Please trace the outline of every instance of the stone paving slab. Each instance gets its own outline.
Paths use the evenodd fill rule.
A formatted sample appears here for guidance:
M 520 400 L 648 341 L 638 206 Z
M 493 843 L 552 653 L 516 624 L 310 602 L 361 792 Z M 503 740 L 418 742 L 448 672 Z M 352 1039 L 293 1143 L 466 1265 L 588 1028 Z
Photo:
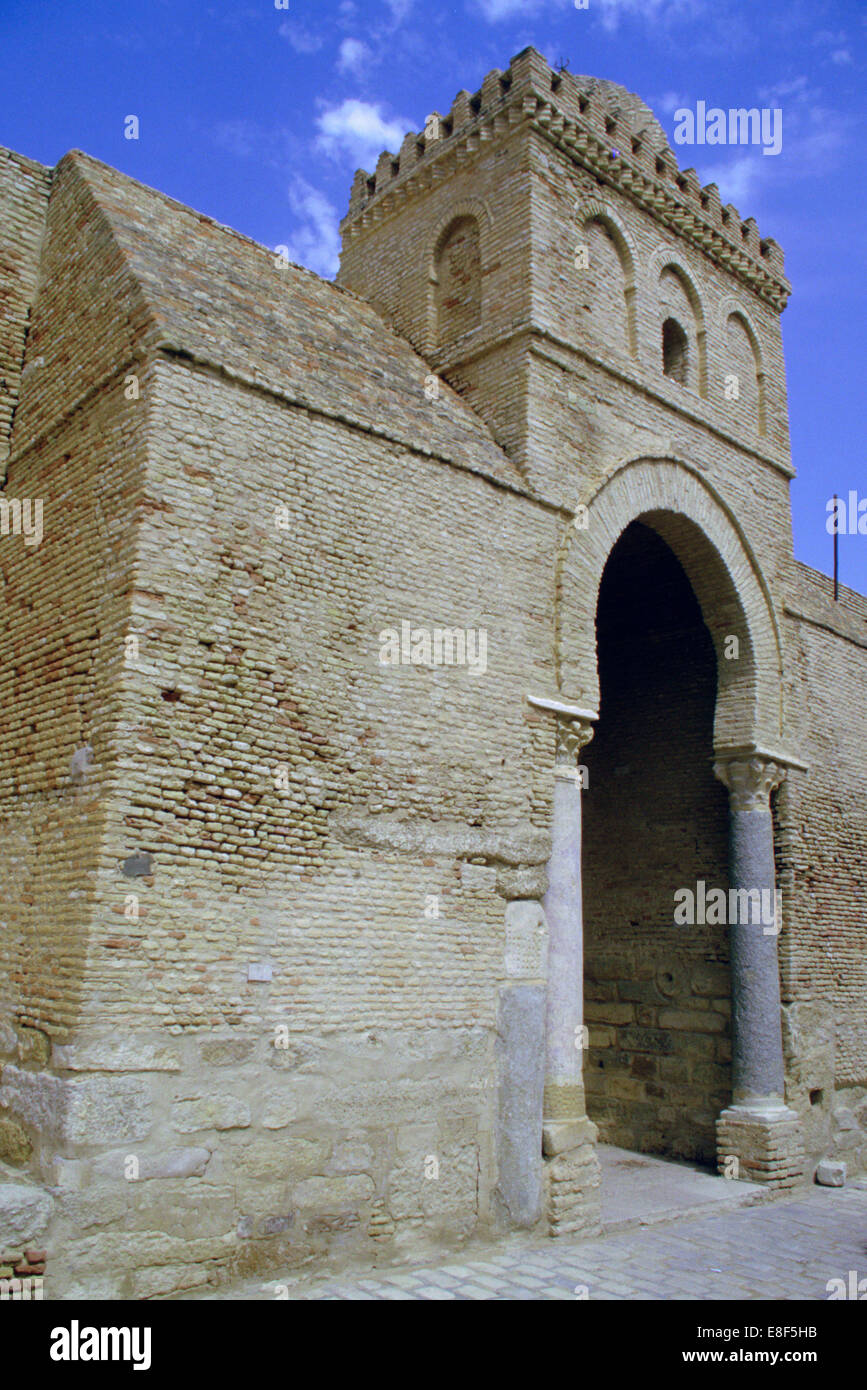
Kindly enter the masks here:
M 609 1145 L 599 1145 L 597 1149 L 602 1175 L 602 1221 L 605 1232 L 626 1228 L 632 1225 L 669 1221 L 688 1212 L 763 1204 L 774 1199 L 775 1193 L 757 1184 L 732 1182 L 702 1165 L 637 1153 Z
M 685 1300 L 828 1300 L 828 1280 L 848 1277 L 849 1270 L 867 1278 L 867 1179 L 861 1178 L 842 1189 L 810 1188 L 759 1206 L 707 1210 L 664 1224 L 656 1223 L 618 1231 L 590 1241 L 551 1240 L 519 1246 L 478 1248 L 476 1259 L 465 1250 L 461 1264 L 452 1259 L 436 1264 L 358 1270 L 335 1279 L 290 1282 L 289 1295 L 294 1300 L 456 1300 L 461 1301 L 614 1299 Z M 268 1299 L 277 1296 L 274 1282 L 249 1281 L 199 1296 L 214 1299 Z

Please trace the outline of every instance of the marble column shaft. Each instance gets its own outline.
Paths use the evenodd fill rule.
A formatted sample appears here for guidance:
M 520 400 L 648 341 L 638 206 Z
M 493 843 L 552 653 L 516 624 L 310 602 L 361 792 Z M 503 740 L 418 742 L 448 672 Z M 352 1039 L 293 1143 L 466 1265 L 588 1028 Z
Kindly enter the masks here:
M 553 811 L 552 853 L 548 869 L 549 886 L 544 901 L 549 937 L 544 1113 L 546 1128 L 586 1120 L 583 1080 L 583 914 L 581 848 L 581 776 L 577 764 L 582 749 L 591 739 L 594 727 L 589 719 L 559 720 Z
M 734 1105 L 784 1099 L 784 1080 L 777 928 L 742 911 L 747 899 L 740 893 L 741 910 L 729 924 L 732 982 L 733 1041 L 732 1078 Z M 773 824 L 769 801 L 771 791 L 783 782 L 786 769 L 765 758 L 753 757 L 718 762 L 714 770 L 730 791 L 730 888 L 759 896 L 758 902 L 776 903 Z

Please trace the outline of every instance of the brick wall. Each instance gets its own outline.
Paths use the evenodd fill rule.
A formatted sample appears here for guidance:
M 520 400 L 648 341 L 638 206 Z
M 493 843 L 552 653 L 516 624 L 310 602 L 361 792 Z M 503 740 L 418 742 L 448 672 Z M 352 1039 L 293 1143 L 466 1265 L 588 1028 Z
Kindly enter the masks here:
M 863 1169 L 867 1153 L 867 887 L 864 846 L 867 839 L 867 718 L 865 714 L 865 660 L 867 656 L 867 598 L 841 586 L 839 602 L 834 603 L 832 580 L 805 566 L 797 565 L 798 584 L 787 605 L 790 675 L 798 743 L 809 772 L 790 777 L 782 804 L 785 814 L 777 856 L 784 861 L 791 886 L 781 950 L 790 1097 L 805 1119 L 809 1155 L 815 1160 L 829 1153 L 846 1159 L 854 1172 Z
M 12 420 L 18 398 L 30 312 L 36 288 L 40 251 L 50 188 L 50 170 L 8 150 L 0 150 L 0 465 L 4 462 L 8 453 Z
M 7 1005 L 20 1023 L 60 1038 L 75 1024 L 88 948 L 89 912 L 94 899 L 105 804 L 99 797 L 100 769 L 110 766 L 119 734 L 113 693 L 121 664 L 134 537 L 143 406 L 126 401 L 122 376 L 111 370 L 126 359 L 130 326 L 123 286 L 87 190 L 68 167 L 55 182 L 41 257 L 38 295 L 31 311 L 24 376 L 7 467 L 5 495 L 43 503 L 43 537 L 37 546 L 14 534 L 0 537 L 3 604 L 0 614 L 0 693 L 4 714 L 0 743 L 0 814 L 4 828 L 5 856 L 2 950 L 7 970 Z M 107 378 L 102 394 L 82 405 L 92 373 Z M 90 746 L 95 764 L 87 774 L 72 761 Z

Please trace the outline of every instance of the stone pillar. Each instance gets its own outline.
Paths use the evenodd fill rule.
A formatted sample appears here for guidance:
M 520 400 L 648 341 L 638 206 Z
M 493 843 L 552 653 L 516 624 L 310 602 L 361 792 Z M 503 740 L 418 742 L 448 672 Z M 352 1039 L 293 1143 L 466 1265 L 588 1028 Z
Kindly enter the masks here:
M 601 1180 L 596 1145 L 596 1127 L 587 1119 L 583 1081 L 583 942 L 581 828 L 582 775 L 578 766 L 579 753 L 592 737 L 595 715 L 551 703 L 547 707 L 558 716 L 551 857 L 548 867 L 548 889 L 543 903 L 548 927 L 548 952 L 545 1074 L 542 1145 L 546 1161 L 547 1213 L 550 1234 L 596 1234 L 600 1228 Z
M 785 1105 L 778 943 L 779 920 L 769 921 L 770 913 L 755 912 L 755 902 L 776 905 L 775 865 L 770 794 L 786 777 L 786 769 L 769 756 L 754 753 L 718 760 L 713 770 L 730 792 L 730 889 L 729 933 L 731 957 L 733 1040 L 732 1079 L 733 1102 L 717 1120 L 718 1169 L 726 1175 L 779 1187 L 792 1187 L 803 1172 L 804 1160 L 800 1118 Z
M 545 1060 L 547 924 L 539 901 L 511 901 L 506 910 L 506 982 L 500 990 L 496 1049 L 498 1080 L 497 1141 L 497 1209 L 507 1227 L 533 1228 L 542 1216 L 543 1164 L 540 1137 L 542 1128 Z

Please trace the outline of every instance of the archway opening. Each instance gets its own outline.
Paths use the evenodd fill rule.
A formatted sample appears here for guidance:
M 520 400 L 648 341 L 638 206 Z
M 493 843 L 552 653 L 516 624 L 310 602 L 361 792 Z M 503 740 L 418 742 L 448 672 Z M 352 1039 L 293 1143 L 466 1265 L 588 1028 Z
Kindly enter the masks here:
M 687 385 L 688 377 L 688 340 L 685 331 L 674 318 L 667 318 L 662 325 L 662 349 L 664 374 L 681 385 Z
M 596 623 L 600 686 L 600 719 L 583 759 L 588 771 L 584 823 L 585 1016 L 591 1033 L 584 1069 L 588 1114 L 599 1125 L 601 1141 L 642 1152 L 712 1163 L 715 1155 L 715 1119 L 730 1100 L 730 987 L 727 926 L 676 923 L 677 892 L 691 890 L 699 918 L 700 885 L 727 890 L 728 795 L 712 771 L 717 672 L 714 646 L 690 582 L 671 548 L 652 527 L 637 521 L 626 528 L 609 556 L 600 585 Z

